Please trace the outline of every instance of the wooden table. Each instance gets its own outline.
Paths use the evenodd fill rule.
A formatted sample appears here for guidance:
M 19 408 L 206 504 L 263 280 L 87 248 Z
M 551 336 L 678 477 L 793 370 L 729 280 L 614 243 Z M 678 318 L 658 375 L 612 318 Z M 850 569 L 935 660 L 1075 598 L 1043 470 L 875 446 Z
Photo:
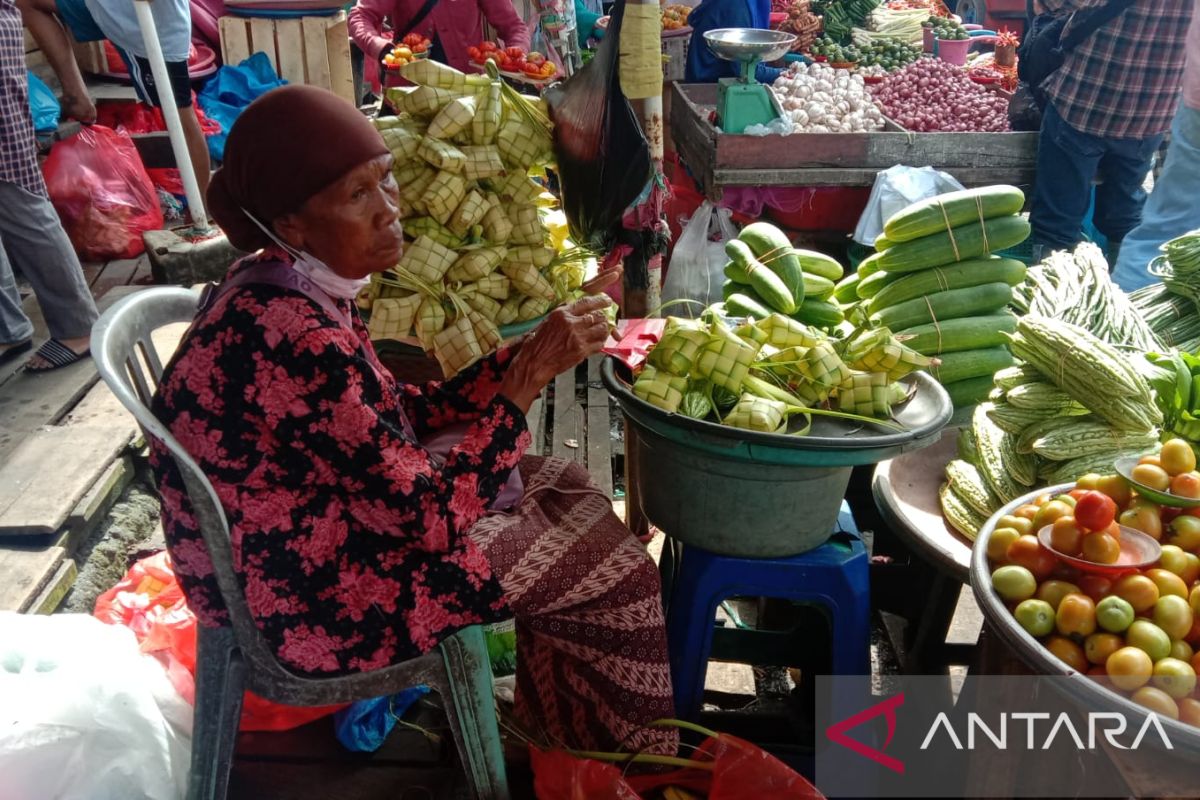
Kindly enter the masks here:
M 932 578 L 921 615 L 906 644 L 906 671 L 922 673 L 928 664 L 959 656 L 960 646 L 945 645 L 945 641 L 957 604 L 962 585 L 968 581 L 971 547 L 969 542 L 949 527 L 942 516 L 938 495 L 946 464 L 955 457 L 958 428 L 947 427 L 935 445 L 877 464 L 872 481 L 872 493 L 879 513 L 891 531 L 924 562 L 932 567 Z
M 1037 132 L 973 133 L 911 133 L 899 128 L 865 133 L 801 133 L 789 135 L 754 136 L 722 133 L 709 119 L 717 100 L 717 84 L 671 84 L 670 127 L 676 148 L 709 198 L 717 200 L 723 186 L 800 187 L 831 186 L 873 186 L 877 172 L 901 164 L 917 167 L 930 166 L 947 171 L 966 186 L 1001 184 L 1031 185 L 1036 167 Z

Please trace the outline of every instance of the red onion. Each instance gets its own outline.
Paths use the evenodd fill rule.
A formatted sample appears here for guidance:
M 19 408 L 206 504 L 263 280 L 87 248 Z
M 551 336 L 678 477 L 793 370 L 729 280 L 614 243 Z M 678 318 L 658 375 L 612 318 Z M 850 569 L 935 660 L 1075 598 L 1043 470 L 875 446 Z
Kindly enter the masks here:
M 938 59 L 925 58 L 889 75 L 880 83 L 868 87 L 877 103 L 887 115 L 909 130 L 920 131 L 953 131 L 1000 132 L 1009 130 L 1006 101 L 994 92 L 970 80 L 966 70 Z

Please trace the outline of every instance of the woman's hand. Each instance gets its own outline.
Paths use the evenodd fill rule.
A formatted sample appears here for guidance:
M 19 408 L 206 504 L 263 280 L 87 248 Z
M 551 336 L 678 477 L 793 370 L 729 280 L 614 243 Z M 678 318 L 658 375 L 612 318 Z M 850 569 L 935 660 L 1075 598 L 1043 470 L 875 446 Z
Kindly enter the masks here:
M 506 371 L 499 391 L 525 412 L 544 388 L 557 374 L 575 366 L 593 354 L 600 352 L 608 336 L 608 322 L 602 310 L 612 302 L 607 296 L 589 296 L 553 310 L 544 322 L 525 339 Z

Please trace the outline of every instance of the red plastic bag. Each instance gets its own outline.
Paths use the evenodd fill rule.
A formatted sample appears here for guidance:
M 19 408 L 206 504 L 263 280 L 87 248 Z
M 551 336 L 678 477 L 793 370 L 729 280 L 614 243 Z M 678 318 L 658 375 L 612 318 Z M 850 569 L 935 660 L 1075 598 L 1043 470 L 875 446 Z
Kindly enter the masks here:
M 594 760 L 577 758 L 561 750 L 545 751 L 530 747 L 531 764 L 534 774 L 534 791 L 538 800 L 641 800 L 640 796 L 623 777 L 620 769 L 613 765 Z
M 156 654 L 163 663 L 176 690 L 190 703 L 194 703 L 194 676 L 196 660 L 196 616 L 187 606 L 182 590 L 175 577 L 167 552 L 163 551 L 133 564 L 123 579 L 97 599 L 93 616 L 106 623 L 126 626 L 133 631 L 143 652 Z M 240 729 L 244 731 L 275 731 L 291 729 L 333 713 L 346 706 L 300 707 L 276 704 L 247 691 L 245 695 Z
M 157 194 L 129 135 L 100 125 L 83 127 L 78 134 L 55 145 L 43 168 L 50 198 L 77 253 L 82 260 L 93 261 L 135 257 L 144 251 L 142 232 L 162 228 L 164 221 Z
M 185 197 L 185 190 L 179 170 L 174 168 L 148 168 L 147 172 L 155 187 L 177 197 Z
M 161 109 L 133 100 L 117 102 L 106 102 L 98 106 L 98 124 L 119 130 L 123 129 L 132 135 L 166 131 L 166 124 Z M 204 136 L 212 136 L 222 132 L 222 127 L 220 123 L 206 116 L 197 101 L 196 94 L 192 92 L 193 107 Z

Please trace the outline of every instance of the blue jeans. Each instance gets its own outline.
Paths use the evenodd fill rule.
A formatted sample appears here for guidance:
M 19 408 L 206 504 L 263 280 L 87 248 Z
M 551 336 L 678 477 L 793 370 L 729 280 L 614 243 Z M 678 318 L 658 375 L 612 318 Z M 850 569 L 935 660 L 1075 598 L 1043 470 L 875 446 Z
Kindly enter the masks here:
M 1142 139 L 1121 139 L 1098 137 L 1075 130 L 1063 120 L 1052 104 L 1048 104 L 1043 117 L 1039 140 L 1036 178 L 1030 218 L 1032 226 L 1031 244 L 1048 249 L 1071 249 L 1082 240 L 1082 223 L 1088 207 L 1093 179 L 1098 175 L 1104 180 L 1096 189 L 1094 221 L 1097 229 L 1112 243 L 1119 243 L 1139 223 L 1146 196 L 1142 185 L 1149 171 L 1152 157 L 1163 138 L 1162 134 Z
M 1145 271 L 1149 262 L 1160 254 L 1159 245 L 1200 226 L 1200 109 L 1192 109 L 1181 103 L 1172 127 L 1172 137 L 1163 169 L 1145 206 L 1141 223 L 1125 237 L 1113 278 L 1123 290 L 1131 291 L 1159 280 Z

